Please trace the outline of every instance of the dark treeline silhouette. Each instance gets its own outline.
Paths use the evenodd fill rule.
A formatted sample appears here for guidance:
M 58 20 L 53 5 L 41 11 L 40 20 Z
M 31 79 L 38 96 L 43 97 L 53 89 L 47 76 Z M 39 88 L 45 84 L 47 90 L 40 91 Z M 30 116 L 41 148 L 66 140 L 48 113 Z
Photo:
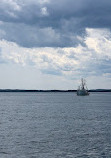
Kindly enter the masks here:
M 17 89 L 0 89 L 0 92 L 75 92 L 78 90 L 31 90 Z M 95 89 L 93 90 L 89 90 L 89 92 L 111 92 L 111 89 Z

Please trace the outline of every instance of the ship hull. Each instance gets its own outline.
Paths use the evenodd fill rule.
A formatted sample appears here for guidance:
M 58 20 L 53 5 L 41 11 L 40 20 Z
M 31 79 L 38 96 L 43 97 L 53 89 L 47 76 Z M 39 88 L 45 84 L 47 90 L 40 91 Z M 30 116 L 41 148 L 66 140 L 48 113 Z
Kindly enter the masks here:
M 87 90 L 83 89 L 84 90 L 77 90 L 77 95 L 80 96 L 84 96 L 89 95 L 89 92 Z

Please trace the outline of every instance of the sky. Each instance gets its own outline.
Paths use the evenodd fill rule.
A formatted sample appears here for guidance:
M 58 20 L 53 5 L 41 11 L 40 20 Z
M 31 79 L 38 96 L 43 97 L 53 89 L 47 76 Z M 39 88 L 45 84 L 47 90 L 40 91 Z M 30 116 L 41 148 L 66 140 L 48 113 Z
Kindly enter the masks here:
M 80 83 L 81 78 L 86 78 L 88 89 L 97 89 L 102 88 L 107 89 L 111 89 L 111 0 L 50 0 L 1 0 L 0 3 L 0 89 L 61 89 L 65 90 L 70 89 L 76 89 Z

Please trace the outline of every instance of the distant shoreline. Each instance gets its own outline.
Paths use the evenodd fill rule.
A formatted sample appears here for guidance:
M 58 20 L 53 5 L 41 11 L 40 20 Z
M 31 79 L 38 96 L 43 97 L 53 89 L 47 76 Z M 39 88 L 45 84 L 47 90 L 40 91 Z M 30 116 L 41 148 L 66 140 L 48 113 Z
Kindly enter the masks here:
M 17 89 L 0 89 L 0 92 L 75 92 L 78 90 L 31 90 Z M 89 92 L 111 92 L 111 89 L 95 89 L 93 90 L 89 90 Z

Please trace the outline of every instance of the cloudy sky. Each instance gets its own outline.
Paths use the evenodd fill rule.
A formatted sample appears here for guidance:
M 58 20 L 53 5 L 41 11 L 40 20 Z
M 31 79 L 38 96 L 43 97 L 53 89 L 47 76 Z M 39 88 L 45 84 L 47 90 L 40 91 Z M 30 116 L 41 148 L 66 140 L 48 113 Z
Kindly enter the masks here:
M 86 79 L 89 89 L 98 88 L 111 88 L 111 0 L 43 0 L 1 0 L 0 3 L 0 88 L 8 88 L 31 89 L 76 89 L 82 77 Z

